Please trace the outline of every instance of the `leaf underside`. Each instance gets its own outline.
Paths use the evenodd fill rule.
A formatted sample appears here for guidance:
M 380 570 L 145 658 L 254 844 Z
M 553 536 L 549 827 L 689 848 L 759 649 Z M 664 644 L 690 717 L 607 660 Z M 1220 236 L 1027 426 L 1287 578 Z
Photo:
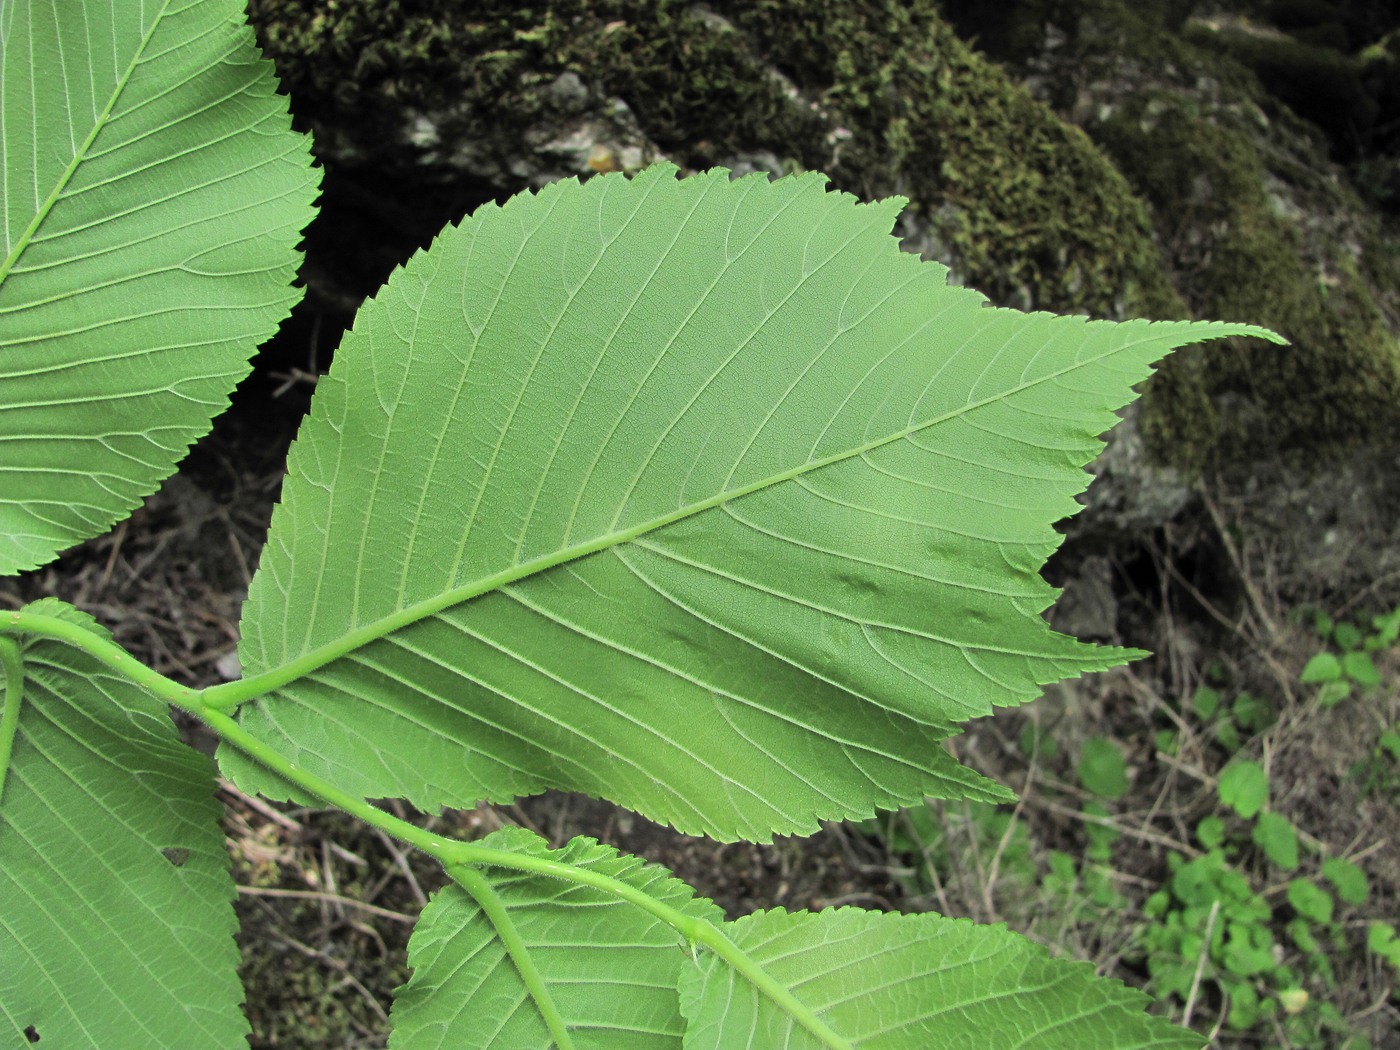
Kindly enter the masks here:
M 1082 1050 L 1093 1046 L 1122 1050 L 1201 1050 L 1201 1037 L 1145 1012 L 1147 997 L 1117 981 L 1098 978 L 1089 964 L 1050 959 L 1044 948 L 1002 926 L 984 926 L 931 914 L 896 915 L 842 908 L 815 913 L 759 912 L 725 925 L 730 939 L 783 985 L 790 988 L 837 1033 L 863 1049 L 973 1045 L 980 1050 Z M 773 1050 L 821 1050 L 824 1045 L 715 956 L 703 956 L 698 967 L 686 968 L 680 985 L 681 1007 L 687 1021 L 687 1050 L 721 1050 L 748 1045 Z
M 156 1047 L 247 1048 L 233 910 L 234 885 L 229 873 L 211 760 L 181 743 L 166 706 L 71 646 L 45 640 L 25 646 L 26 691 L 5 788 L 0 834 L 0 1045 L 26 1047 L 28 1030 L 45 1047 L 152 1048 Z M 100 632 L 90 619 L 59 602 L 44 600 L 29 607 L 32 612 L 76 620 Z
M 300 258 L 296 242 L 310 217 L 319 174 L 310 167 L 309 139 L 291 131 L 286 98 L 276 94 L 271 64 L 260 58 L 240 0 L 171 4 L 106 3 L 56 4 L 49 0 L 0 0 L 0 392 L 0 575 L 47 563 L 62 549 L 107 530 L 155 488 L 224 407 L 258 345 L 270 335 L 302 292 L 289 286 Z
M 940 744 L 967 719 L 1035 698 L 1042 685 L 1133 656 L 1052 633 L 1040 615 L 1056 594 L 1038 574 L 1088 478 L 1083 468 L 1154 361 L 1181 344 L 1259 330 L 1237 325 L 1090 322 L 988 308 L 978 293 L 946 285 L 946 269 L 900 252 L 889 232 L 901 201 L 864 204 L 825 189 L 823 177 L 730 179 L 723 170 L 680 180 L 662 165 L 629 180 L 619 175 L 560 185 L 481 210 L 413 258 L 360 313 L 304 423 L 243 618 L 240 655 L 246 675 L 282 668 L 291 681 L 240 711 L 243 726 L 308 769 L 366 797 L 400 796 L 427 810 L 564 788 L 606 797 L 685 831 L 760 840 L 932 796 L 1006 799 L 1006 791 L 958 765 Z M 246 789 L 287 796 L 286 785 L 226 748 L 220 763 Z
M 680 943 L 673 929 L 607 893 L 549 877 L 487 869 L 519 955 L 507 956 L 500 926 L 462 889 L 453 885 L 434 896 L 409 944 L 412 979 L 396 993 L 391 1050 L 547 1050 L 560 1045 L 545 1021 L 551 1015 L 576 1050 L 624 1048 L 815 1050 L 829 1046 L 717 954 Z M 716 908 L 662 870 L 582 837 L 553 852 L 534 834 L 512 827 L 482 839 L 481 845 L 574 865 L 620 880 L 687 914 L 720 926 L 724 935 L 838 1039 L 864 1049 L 975 1045 L 981 1050 L 1114 1048 L 1118 1050 L 1199 1050 L 1201 1038 L 1143 1010 L 1148 998 L 1116 981 L 1097 979 L 1090 965 L 1051 959 L 1044 948 L 1009 930 L 939 916 L 879 914 L 846 907 L 814 913 L 773 910 L 725 923 Z M 531 992 L 521 970 L 538 972 L 544 992 Z
M 461 887 L 451 886 L 439 892 L 424 911 L 410 941 L 409 959 L 414 975 L 394 998 L 392 1050 L 546 1050 L 554 1046 L 542 1012 L 553 1009 L 572 1036 L 576 1048 L 658 1050 L 680 1047 L 684 1028 L 676 992 L 682 966 L 691 956 L 672 928 L 607 892 L 562 880 L 494 870 L 489 881 L 525 946 L 527 963 L 540 973 L 550 1001 L 543 1004 L 533 997 L 487 916 Z M 723 917 L 717 908 L 663 870 L 588 839 L 575 839 L 562 850 L 549 851 L 541 838 L 513 827 L 481 839 L 482 846 L 549 858 L 617 879 L 686 914 L 718 924 Z

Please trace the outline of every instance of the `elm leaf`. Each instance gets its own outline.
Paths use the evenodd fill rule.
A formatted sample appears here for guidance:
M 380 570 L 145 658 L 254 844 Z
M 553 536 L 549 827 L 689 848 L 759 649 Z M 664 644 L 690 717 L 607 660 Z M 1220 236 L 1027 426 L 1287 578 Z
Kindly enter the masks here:
M 395 994 L 391 1050 L 504 1050 L 552 1046 L 550 1023 L 563 1025 L 577 1050 L 680 1048 L 684 1029 L 676 988 L 683 965 L 690 964 L 690 953 L 671 927 L 631 904 L 596 888 L 551 877 L 489 869 L 489 890 L 498 908 L 486 909 L 458 884 L 442 889 L 426 907 L 408 945 L 412 978 Z M 563 850 L 550 851 L 541 838 L 519 828 L 506 828 L 479 841 L 482 846 L 550 859 L 614 878 L 688 915 L 715 923 L 722 921 L 720 910 L 664 870 L 586 838 L 573 839 Z M 539 975 L 542 996 L 522 976 L 522 966 Z M 516 941 L 517 959 L 507 952 L 507 937 Z
M 1148 997 L 1114 980 L 1096 978 L 1090 965 L 1051 959 L 1043 947 L 1000 926 L 982 926 L 933 914 L 899 915 L 842 908 L 815 913 L 759 912 L 725 925 L 729 938 L 782 986 L 791 987 L 824 1024 L 862 1050 L 924 1046 L 976 1045 L 980 1050 L 1027 1047 L 1048 1050 L 1112 1047 L 1116 1050 L 1200 1050 L 1202 1038 L 1144 1010 Z M 773 1050 L 815 1050 L 826 1045 L 715 956 L 702 956 L 700 967 L 684 970 L 680 1004 L 688 1023 L 686 1050 L 725 1050 L 730 1047 L 759 1046 Z
M 0 1043 L 23 1047 L 29 1030 L 46 1046 L 148 1049 L 152 1047 L 247 1048 L 232 901 L 234 893 L 214 789 L 213 762 L 181 742 L 166 706 L 74 647 L 53 641 L 33 641 L 23 646 L 26 680 L 18 728 L 5 781 L 3 818 L 0 822 Z M 37 614 L 66 618 L 101 633 L 92 618 L 50 598 L 27 607 Z
M 559 184 L 481 209 L 412 258 L 360 312 L 302 426 L 242 624 L 243 693 L 268 690 L 239 711 L 244 728 L 306 769 L 364 797 L 400 796 L 425 810 L 565 788 L 607 798 L 687 832 L 761 840 L 936 797 L 1006 800 L 1010 793 L 959 765 L 942 745 L 966 720 L 1036 698 L 1045 684 L 1138 655 L 1054 634 L 1041 615 L 1057 594 L 1039 575 L 1109 430 L 1154 361 L 1178 345 L 1229 335 L 1270 335 L 1247 325 L 1087 321 L 989 308 L 978 293 L 948 285 L 946 268 L 901 252 L 890 233 L 902 200 L 860 204 L 812 174 L 775 181 L 717 171 L 680 180 L 660 165 L 631 180 L 619 175 Z M 220 762 L 245 789 L 287 796 L 287 786 L 226 748 Z
M 60 550 L 104 532 L 155 489 L 226 404 L 258 345 L 272 333 L 302 292 L 289 286 L 300 257 L 296 243 L 311 214 L 319 174 L 310 168 L 309 139 L 290 129 L 287 100 L 276 94 L 272 66 L 260 57 L 241 0 L 200 0 L 183 4 L 55 3 L 51 0 L 0 0 L 0 351 L 0 575 L 49 563 Z

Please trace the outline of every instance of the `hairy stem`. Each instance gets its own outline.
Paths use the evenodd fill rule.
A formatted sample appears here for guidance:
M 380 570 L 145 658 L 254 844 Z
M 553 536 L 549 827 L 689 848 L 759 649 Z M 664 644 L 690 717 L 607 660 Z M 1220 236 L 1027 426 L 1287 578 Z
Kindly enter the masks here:
M 18 723 L 23 694 L 23 664 L 18 644 L 11 638 L 0 636 L 0 668 L 3 672 L 4 696 L 4 707 L 0 717 L 0 798 L 2 798 Z
M 545 857 L 529 856 L 436 835 L 393 815 L 299 767 L 284 754 L 249 733 L 209 697 L 227 697 L 224 686 L 199 691 L 176 682 L 139 663 L 121 647 L 86 628 L 66 620 L 17 611 L 0 616 L 0 658 L 5 673 L 6 705 L 0 731 L 13 735 L 18 720 L 19 688 L 9 688 L 23 679 L 15 635 L 26 634 L 61 640 L 84 650 L 100 662 L 165 701 L 197 717 L 222 738 L 292 784 L 437 859 L 454 879 L 476 895 L 461 876 L 473 866 L 483 865 L 553 877 L 592 887 L 631 903 L 677 931 L 689 943 L 705 947 L 727 963 L 830 1050 L 851 1050 L 851 1045 L 729 939 L 717 925 L 684 913 L 617 879 Z M 2 745 L 7 756 L 8 737 Z M 240 702 L 255 696 L 240 696 Z

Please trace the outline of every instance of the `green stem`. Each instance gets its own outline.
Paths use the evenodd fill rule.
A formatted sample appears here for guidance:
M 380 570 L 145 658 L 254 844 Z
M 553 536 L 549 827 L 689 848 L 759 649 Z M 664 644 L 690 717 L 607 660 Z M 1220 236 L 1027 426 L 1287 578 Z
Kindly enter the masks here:
M 23 693 L 24 668 L 18 644 L 11 638 L 0 636 L 0 666 L 3 670 L 3 681 L 5 698 L 3 712 L 0 716 L 0 798 L 3 798 L 3 792 L 7 777 L 14 740 L 16 736 Z
M 574 1050 L 573 1040 L 542 976 L 535 966 L 528 947 L 520 935 L 505 905 L 487 880 L 475 868 L 460 866 L 447 869 L 449 875 L 473 897 L 491 923 L 527 988 L 549 1030 L 558 1050 Z
M 435 835 L 349 794 L 316 775 L 300 769 L 282 754 L 246 732 L 237 722 L 224 713 L 198 704 L 184 708 L 207 723 L 216 733 L 288 781 L 340 809 L 437 859 L 455 880 L 466 865 L 486 865 L 551 877 L 596 888 L 638 907 L 680 933 L 689 942 L 710 949 L 831 1050 L 852 1050 L 852 1044 L 834 1031 L 713 924 L 677 910 L 633 886 L 609 876 L 543 857 L 525 855 Z
M 290 783 L 438 860 L 456 881 L 468 865 L 486 865 L 562 879 L 595 888 L 634 905 L 677 931 L 688 942 L 709 948 L 830 1050 L 852 1050 L 851 1045 L 743 952 L 713 923 L 685 914 L 621 880 L 543 857 L 524 855 L 439 836 L 400 819 L 343 790 L 326 779 L 302 769 L 283 754 L 251 734 L 211 700 L 230 696 L 226 685 L 200 691 L 177 683 L 142 665 L 119 646 L 77 623 L 18 611 L 0 615 L 0 655 L 7 681 L 5 719 L 0 721 L 0 732 L 18 720 L 18 691 L 7 687 L 22 678 L 18 647 L 11 636 L 24 633 L 69 642 L 159 698 L 197 717 L 224 739 Z M 239 702 L 255 698 L 239 694 Z M 252 678 L 229 686 L 246 685 Z
M 174 681 L 143 665 L 113 641 L 96 633 L 89 627 L 64 619 L 30 613 L 21 610 L 0 614 L 0 636 L 28 635 L 63 641 L 85 652 L 118 674 L 146 689 L 159 699 L 193 712 L 199 701 L 200 691 Z

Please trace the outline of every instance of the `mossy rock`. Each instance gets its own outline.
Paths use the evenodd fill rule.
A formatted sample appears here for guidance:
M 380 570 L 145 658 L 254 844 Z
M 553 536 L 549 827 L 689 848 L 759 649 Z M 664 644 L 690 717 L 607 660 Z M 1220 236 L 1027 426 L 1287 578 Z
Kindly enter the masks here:
M 1182 309 L 1165 278 L 1143 209 L 1122 179 L 1078 130 L 1066 125 L 955 36 L 930 0 L 714 3 L 703 12 L 688 3 L 561 0 L 525 6 L 496 2 L 476 3 L 465 17 L 457 3 L 343 0 L 332 7 L 309 0 L 253 0 L 253 15 L 300 113 L 319 135 L 332 170 L 366 159 L 397 166 L 404 177 L 452 179 L 449 144 L 414 147 L 412 123 L 453 124 L 452 139 L 469 142 L 472 158 L 510 157 L 489 173 L 491 197 L 515 191 L 538 177 L 519 156 L 522 131 L 546 123 L 560 106 L 559 77 L 572 74 L 588 97 L 562 100 L 580 111 L 604 110 L 611 99 L 626 104 L 649 144 L 691 169 L 734 163 L 736 158 L 768 157 L 779 170 L 821 169 L 837 186 L 867 198 L 903 193 L 938 251 L 961 278 L 1001 303 L 1102 315 L 1179 315 Z
M 1175 356 L 1159 374 L 1144 405 L 1142 427 L 1156 456 L 1191 469 L 1237 467 L 1281 453 L 1307 467 L 1390 439 L 1400 425 L 1400 347 L 1385 314 L 1400 294 L 1395 255 L 1378 224 L 1335 177 L 1328 178 L 1320 151 L 1298 130 L 1292 155 L 1279 147 L 1281 115 L 1260 125 L 1261 112 L 1244 103 L 1203 102 L 1185 93 L 1164 89 L 1128 99 L 1089 130 L 1149 204 L 1177 286 L 1197 316 L 1248 320 L 1277 329 L 1292 342 L 1279 350 L 1254 344 L 1193 350 Z
M 912 199 L 904 231 L 917 246 L 952 266 L 955 277 L 1005 305 L 1107 316 L 1209 316 L 1274 325 L 1295 342 L 1289 349 L 1215 347 L 1172 360 L 1149 389 L 1143 418 L 1155 456 L 1190 471 L 1290 449 L 1305 455 L 1356 444 L 1397 416 L 1397 353 L 1374 289 L 1386 265 L 1382 238 L 1367 235 L 1364 250 L 1306 242 L 1286 198 L 1264 188 L 1281 177 L 1264 158 L 1278 144 L 1247 126 L 1263 113 L 1259 83 L 1239 62 L 1186 41 L 1177 30 L 1190 4 L 1068 0 L 1055 6 L 1073 30 L 1054 53 L 1066 76 L 1042 76 L 1047 94 L 1068 96 L 1089 135 L 1063 120 L 954 34 L 932 0 L 716 1 L 704 9 L 676 0 L 640 5 L 617 0 L 558 0 L 525 6 L 489 0 L 464 10 L 451 0 L 339 0 L 253 0 L 253 12 L 302 118 L 318 133 L 332 199 L 340 170 L 374 171 L 388 201 L 431 199 L 435 187 L 450 187 L 459 210 L 539 182 L 608 165 L 631 143 L 634 157 L 667 156 L 692 169 L 720 165 L 827 171 L 836 186 L 868 199 L 899 193 Z M 1025 33 L 1046 24 L 1041 0 L 1018 3 Z M 1101 105 L 1083 81 L 1101 74 L 1114 103 Z M 420 223 L 420 240 L 451 214 L 436 214 Z M 397 215 L 380 229 L 411 226 Z M 562 140 L 576 152 L 549 152 Z

